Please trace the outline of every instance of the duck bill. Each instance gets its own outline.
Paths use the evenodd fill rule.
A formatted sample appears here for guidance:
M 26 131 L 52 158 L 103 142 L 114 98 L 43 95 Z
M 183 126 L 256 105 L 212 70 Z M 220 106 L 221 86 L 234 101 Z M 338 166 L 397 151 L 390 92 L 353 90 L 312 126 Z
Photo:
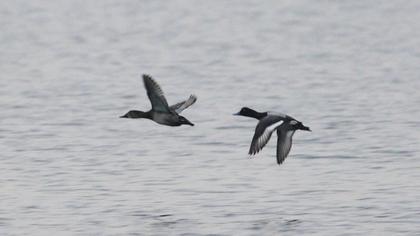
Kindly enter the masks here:
M 309 127 L 305 126 L 304 126 L 300 129 L 302 130 L 312 132 L 312 131 Z
M 188 120 L 185 120 L 182 124 L 193 126 L 195 125 Z
M 122 116 L 119 117 L 122 118 L 128 118 L 128 115 L 126 114 Z
M 233 113 L 232 115 L 236 116 L 240 115 L 238 111 L 237 113 Z

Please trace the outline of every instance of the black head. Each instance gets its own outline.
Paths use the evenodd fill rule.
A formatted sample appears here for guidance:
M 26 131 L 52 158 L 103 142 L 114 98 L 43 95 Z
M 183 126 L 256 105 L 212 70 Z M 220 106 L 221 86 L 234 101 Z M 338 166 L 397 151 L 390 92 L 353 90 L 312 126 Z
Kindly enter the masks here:
M 242 107 L 240 111 L 232 115 L 236 115 L 249 116 L 247 115 L 252 114 L 257 111 L 254 111 L 254 110 L 247 107 Z
M 179 118 L 179 122 L 182 126 L 182 124 L 193 126 L 195 125 L 192 123 L 184 117 L 183 116 L 179 116 L 178 120 Z
M 302 124 L 302 122 L 297 122 L 297 123 L 293 125 L 293 127 L 295 130 L 299 130 L 310 131 L 312 130 L 308 127 Z
M 266 113 L 261 113 L 247 107 L 243 107 L 238 113 L 232 114 L 235 115 L 250 117 L 258 119 L 262 119 L 261 118 L 266 116 L 268 114 Z

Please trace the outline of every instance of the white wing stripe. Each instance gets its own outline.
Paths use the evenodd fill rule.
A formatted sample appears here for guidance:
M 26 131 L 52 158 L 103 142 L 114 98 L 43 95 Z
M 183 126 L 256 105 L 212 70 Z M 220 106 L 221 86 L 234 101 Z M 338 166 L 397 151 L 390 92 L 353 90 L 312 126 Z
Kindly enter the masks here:
M 277 121 L 279 122 L 274 123 L 266 128 L 261 136 L 258 138 L 257 143 L 257 150 L 263 149 L 262 148 L 268 141 L 273 131 L 279 126 L 283 123 L 283 120 Z
M 281 120 L 279 121 L 275 123 L 274 123 L 266 128 L 264 132 L 266 132 L 268 129 L 271 133 L 272 132 L 279 126 L 283 123 L 283 120 Z

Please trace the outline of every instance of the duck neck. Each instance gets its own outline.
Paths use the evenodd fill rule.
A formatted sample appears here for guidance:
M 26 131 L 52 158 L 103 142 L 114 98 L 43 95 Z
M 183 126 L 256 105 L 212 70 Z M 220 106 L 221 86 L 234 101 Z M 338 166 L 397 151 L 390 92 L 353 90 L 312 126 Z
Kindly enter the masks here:
M 152 119 L 151 111 L 146 112 L 134 110 L 133 110 L 128 113 L 129 118 L 139 118 Z
M 148 112 L 141 112 L 142 114 L 141 113 L 141 118 L 150 119 L 152 119 L 152 116 L 151 111 L 146 111 Z

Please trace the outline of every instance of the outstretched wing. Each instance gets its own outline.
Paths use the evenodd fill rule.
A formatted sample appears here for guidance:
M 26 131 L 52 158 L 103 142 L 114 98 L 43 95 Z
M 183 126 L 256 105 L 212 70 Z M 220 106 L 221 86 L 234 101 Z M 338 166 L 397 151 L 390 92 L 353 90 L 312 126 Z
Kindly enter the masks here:
M 272 134 L 278 127 L 284 123 L 284 119 L 283 117 L 275 116 L 268 116 L 260 120 L 255 129 L 255 131 L 251 144 L 249 151 L 249 155 L 253 155 L 257 153 L 266 145 L 270 138 Z
M 292 143 L 292 138 L 295 131 L 293 130 L 283 130 L 280 128 L 278 129 L 277 130 L 277 134 L 278 138 L 277 143 L 277 162 L 279 165 L 283 163 L 284 159 L 285 160 L 291 149 Z
M 166 99 L 164 95 L 163 91 L 157 83 L 151 76 L 147 75 L 143 75 L 143 77 L 144 85 L 147 91 L 148 96 L 152 106 L 152 110 L 160 112 L 170 112 L 170 110 Z
M 184 110 L 192 105 L 196 102 L 197 98 L 195 95 L 190 95 L 190 97 L 186 100 L 178 103 L 171 106 L 170 105 L 170 109 L 175 111 L 175 112 L 179 114 L 180 113 Z

